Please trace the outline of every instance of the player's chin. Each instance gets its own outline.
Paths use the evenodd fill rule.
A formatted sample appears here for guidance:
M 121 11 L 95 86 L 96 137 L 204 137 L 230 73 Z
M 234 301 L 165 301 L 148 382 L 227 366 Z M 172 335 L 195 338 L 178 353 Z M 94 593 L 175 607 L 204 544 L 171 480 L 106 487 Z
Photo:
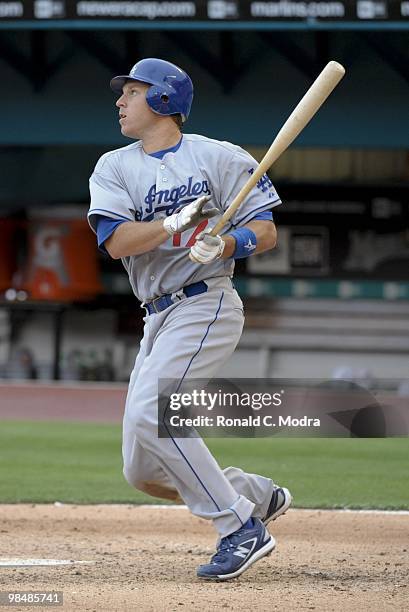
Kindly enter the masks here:
M 123 123 L 120 127 L 122 135 L 131 138 L 139 138 L 138 134 L 136 132 L 131 126 L 124 124 Z

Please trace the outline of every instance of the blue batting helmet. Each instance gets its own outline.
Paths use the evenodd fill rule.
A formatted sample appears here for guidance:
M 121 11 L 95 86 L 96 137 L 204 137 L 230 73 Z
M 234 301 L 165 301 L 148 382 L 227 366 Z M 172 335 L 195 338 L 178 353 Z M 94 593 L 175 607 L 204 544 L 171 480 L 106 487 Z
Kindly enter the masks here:
M 193 85 L 191 80 L 187 73 L 177 66 L 169 62 L 155 58 L 147 58 L 141 60 L 134 65 L 128 75 L 120 75 L 113 78 L 110 82 L 110 86 L 113 91 L 118 94 L 122 94 L 122 89 L 125 83 L 129 81 L 138 81 L 152 85 L 146 92 L 146 100 L 151 109 L 156 113 L 163 115 L 169 115 L 180 114 L 184 123 L 189 115 L 193 98 Z

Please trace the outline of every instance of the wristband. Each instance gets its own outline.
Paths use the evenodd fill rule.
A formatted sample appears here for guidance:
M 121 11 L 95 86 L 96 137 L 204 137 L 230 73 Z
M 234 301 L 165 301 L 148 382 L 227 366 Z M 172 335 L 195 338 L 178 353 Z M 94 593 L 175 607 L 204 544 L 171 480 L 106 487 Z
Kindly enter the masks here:
M 236 244 L 235 250 L 233 254 L 233 258 L 236 259 L 245 258 L 251 256 L 255 252 L 257 245 L 257 238 L 255 233 L 251 229 L 244 227 L 234 230 L 229 234 L 235 238 Z

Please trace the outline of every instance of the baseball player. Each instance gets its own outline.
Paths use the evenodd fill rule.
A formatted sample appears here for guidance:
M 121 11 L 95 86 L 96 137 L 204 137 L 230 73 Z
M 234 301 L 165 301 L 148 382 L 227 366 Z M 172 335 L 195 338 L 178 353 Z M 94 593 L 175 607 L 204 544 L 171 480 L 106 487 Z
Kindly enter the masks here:
M 291 503 L 291 494 L 268 478 L 230 467 L 222 470 L 201 438 L 158 438 L 158 379 L 164 377 L 182 382 L 189 378 L 212 378 L 233 352 L 241 336 L 244 319 L 242 303 L 232 284 L 234 261 L 275 247 L 276 235 L 271 209 L 281 201 L 266 175 L 252 191 L 220 235 L 212 237 L 209 232 L 256 167 L 256 161 L 240 147 L 193 134 L 182 134 L 181 128 L 189 116 L 193 97 L 193 85 L 188 75 L 178 67 L 160 59 L 150 58 L 139 61 L 128 74 L 114 77 L 109 84 L 118 97 L 116 102 L 122 134 L 137 141 L 100 157 L 90 180 L 91 203 L 88 218 L 100 248 L 116 259 L 120 258 L 128 274 L 132 289 L 146 311 L 144 333 L 129 384 L 123 424 L 123 458 L 125 479 L 136 489 L 168 499 L 180 497 L 194 514 L 212 521 L 219 535 L 216 552 L 209 563 L 198 567 L 199 578 L 225 580 L 238 576 L 256 561 L 274 550 L 275 541 L 266 528 L 267 523 L 284 513 Z

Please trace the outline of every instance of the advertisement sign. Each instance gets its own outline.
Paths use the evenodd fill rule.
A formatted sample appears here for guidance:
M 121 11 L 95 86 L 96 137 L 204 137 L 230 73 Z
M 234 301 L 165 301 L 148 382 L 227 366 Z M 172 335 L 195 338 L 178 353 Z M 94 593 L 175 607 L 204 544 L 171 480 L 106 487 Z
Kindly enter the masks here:
M 252 1 L 234 0 L 59 0 L 0 0 L 0 20 L 30 21 L 65 20 L 122 20 L 217 21 L 344 21 L 405 21 L 409 19 L 409 0 L 343 0 L 321 1 L 281 0 L 256 0 Z

